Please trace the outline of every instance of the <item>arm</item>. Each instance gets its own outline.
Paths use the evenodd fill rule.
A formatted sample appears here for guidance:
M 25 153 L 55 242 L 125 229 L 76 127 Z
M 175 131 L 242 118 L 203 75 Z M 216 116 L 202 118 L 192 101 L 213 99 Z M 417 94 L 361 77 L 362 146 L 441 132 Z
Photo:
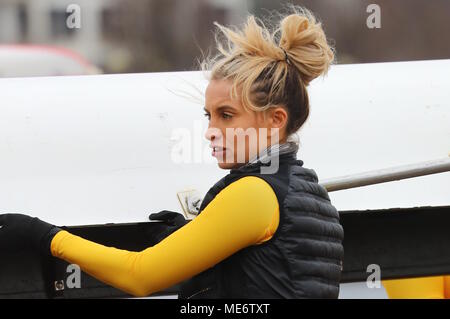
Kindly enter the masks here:
M 424 277 L 412 278 L 389 280 L 383 280 L 382 282 L 390 299 L 440 299 L 444 298 L 444 276 L 434 276 L 432 277 Z
M 208 205 L 198 217 L 172 234 L 156 245 L 139 252 L 133 252 L 104 246 L 71 234 L 66 231 L 61 231 L 55 235 L 51 243 L 51 251 L 54 256 L 79 265 L 83 271 L 110 285 L 137 296 L 145 296 L 169 287 L 193 276 L 213 266 L 238 251 L 248 246 L 260 243 L 270 239 L 278 226 L 279 220 L 279 210 L 277 198 L 273 190 L 268 183 L 258 177 L 248 176 L 237 180 L 221 191 Z

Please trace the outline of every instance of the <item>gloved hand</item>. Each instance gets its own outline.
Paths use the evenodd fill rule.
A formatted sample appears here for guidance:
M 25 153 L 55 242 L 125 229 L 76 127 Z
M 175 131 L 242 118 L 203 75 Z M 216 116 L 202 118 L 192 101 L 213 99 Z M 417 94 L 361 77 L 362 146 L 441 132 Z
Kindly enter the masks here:
M 50 244 L 54 236 L 62 229 L 58 227 L 45 222 L 35 217 L 34 218 L 27 215 L 19 214 L 0 214 L 0 252 L 10 252 L 27 249 L 30 249 L 46 256 L 51 256 Z
M 189 220 L 186 220 L 182 214 L 172 211 L 164 210 L 157 213 L 153 213 L 149 215 L 149 220 L 158 220 L 164 222 L 161 228 L 155 228 L 155 233 L 151 236 L 158 242 L 165 238 L 189 222 Z

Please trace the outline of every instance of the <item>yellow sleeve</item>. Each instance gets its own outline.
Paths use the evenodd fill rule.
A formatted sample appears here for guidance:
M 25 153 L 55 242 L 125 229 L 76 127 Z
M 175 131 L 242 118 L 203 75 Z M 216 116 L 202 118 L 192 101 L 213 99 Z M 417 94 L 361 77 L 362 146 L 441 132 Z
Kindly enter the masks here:
M 443 277 L 444 285 L 444 298 L 446 299 L 450 299 L 450 276 L 446 275 Z
M 139 252 L 135 252 L 108 247 L 92 242 L 64 231 L 58 232 L 51 242 L 51 251 L 54 256 L 75 264 L 79 265 L 82 270 L 94 277 L 110 285 L 136 296 L 146 296 L 169 287 L 193 276 L 211 267 L 247 246 L 261 243 L 271 238 L 278 226 L 279 220 L 279 210 L 278 201 L 274 192 L 270 185 L 262 179 L 254 176 L 246 176 L 230 184 L 224 189 L 212 200 L 198 217 L 167 237 L 158 244 Z
M 434 276 L 432 277 L 423 277 L 402 279 L 390 280 L 383 280 L 382 282 L 390 299 L 440 299 L 444 298 L 444 277 L 440 276 Z

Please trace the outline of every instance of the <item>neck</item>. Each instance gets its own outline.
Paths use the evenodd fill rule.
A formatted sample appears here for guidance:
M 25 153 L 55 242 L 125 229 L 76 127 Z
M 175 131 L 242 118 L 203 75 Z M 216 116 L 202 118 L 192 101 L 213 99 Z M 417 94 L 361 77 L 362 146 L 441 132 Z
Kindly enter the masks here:
M 292 141 L 287 142 L 286 140 L 286 142 L 282 142 L 275 144 L 269 146 L 257 155 L 250 159 L 247 164 L 251 164 L 255 163 L 259 161 L 264 161 L 266 158 L 276 156 L 280 156 L 286 154 L 290 154 L 294 153 L 296 154 L 298 150 L 298 144 Z

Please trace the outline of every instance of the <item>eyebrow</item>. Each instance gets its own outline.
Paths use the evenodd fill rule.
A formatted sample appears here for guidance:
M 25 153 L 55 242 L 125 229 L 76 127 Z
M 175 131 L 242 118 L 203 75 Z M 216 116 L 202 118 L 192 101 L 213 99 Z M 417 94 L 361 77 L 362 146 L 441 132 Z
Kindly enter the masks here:
M 236 111 L 236 108 L 233 107 L 228 105 L 224 105 L 217 107 L 216 111 L 217 110 L 218 111 L 227 110 L 231 110 Z M 203 109 L 205 112 L 209 112 L 206 108 L 205 106 Z

